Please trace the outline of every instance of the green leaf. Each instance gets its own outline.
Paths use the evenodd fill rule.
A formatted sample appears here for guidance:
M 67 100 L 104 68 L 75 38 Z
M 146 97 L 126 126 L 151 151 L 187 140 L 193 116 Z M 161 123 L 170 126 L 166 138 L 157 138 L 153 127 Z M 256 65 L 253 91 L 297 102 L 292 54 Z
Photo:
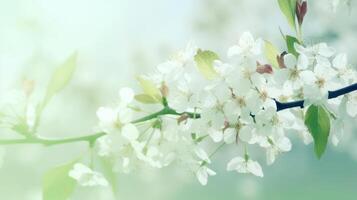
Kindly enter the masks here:
M 315 105 L 311 105 L 308 109 L 305 116 L 305 124 L 312 135 L 314 140 L 315 148 L 315 152 L 318 158 L 320 159 L 324 152 L 325 152 L 327 144 L 330 131 L 330 118 L 328 112 L 323 108 L 325 107 Z
M 69 177 L 68 173 L 72 168 L 75 162 L 71 162 L 71 163 L 54 168 L 49 171 L 44 175 L 43 182 L 43 199 L 46 200 L 67 200 L 73 192 L 76 185 L 76 181 L 70 177 Z
M 279 64 L 277 59 L 280 54 L 278 49 L 270 42 L 269 41 L 265 41 L 265 45 L 264 52 L 266 57 L 271 65 L 276 68 L 279 68 Z
M 203 51 L 200 49 L 199 49 L 196 54 L 194 58 L 196 63 L 199 70 L 203 75 L 206 78 L 210 80 L 214 79 L 218 74 L 217 73 L 214 69 L 213 64 L 214 61 L 219 59 L 218 55 L 216 53 L 207 50 Z
M 289 53 L 293 54 L 294 56 L 298 57 L 299 53 L 296 50 L 294 44 L 296 43 L 300 44 L 297 38 L 294 37 L 289 35 L 286 35 L 286 41 L 288 52 Z
M 137 78 L 145 94 L 152 98 L 153 99 L 160 102 L 162 98 L 161 95 L 160 91 L 152 81 L 146 78 L 140 76 Z
M 296 4 L 297 0 L 278 0 L 279 5 L 280 9 L 285 16 L 288 22 L 292 29 L 296 30 L 295 20 L 296 12 Z
M 76 68 L 77 54 L 75 53 L 69 57 L 61 66 L 59 66 L 53 74 L 48 86 L 47 89 L 43 103 L 41 107 L 42 110 L 48 103 L 54 95 L 60 91 L 68 84 L 72 77 Z
M 160 102 L 160 101 L 154 98 L 153 97 L 146 94 L 139 94 L 135 96 L 135 99 L 139 102 L 146 104 L 155 104 Z

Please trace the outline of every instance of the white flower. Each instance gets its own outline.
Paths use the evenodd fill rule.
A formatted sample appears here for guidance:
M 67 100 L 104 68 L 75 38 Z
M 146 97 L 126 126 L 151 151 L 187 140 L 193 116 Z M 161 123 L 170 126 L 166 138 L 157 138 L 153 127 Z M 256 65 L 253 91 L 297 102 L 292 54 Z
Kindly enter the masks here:
M 305 47 L 297 43 L 295 43 L 294 46 L 297 52 L 306 56 L 310 59 L 310 61 L 314 62 L 314 60 L 323 57 L 328 58 L 332 56 L 335 52 L 335 50 L 327 45 L 326 43 L 320 43 L 309 47 Z
M 235 45 L 228 49 L 228 57 L 239 56 L 246 56 L 259 55 L 261 52 L 262 44 L 262 40 L 260 39 L 255 40 L 251 33 L 249 32 L 244 32 L 240 38 L 239 41 L 238 45 Z
M 291 85 L 292 88 L 296 89 L 300 88 L 303 84 L 303 80 L 300 75 L 301 73 L 302 72 L 308 69 L 309 63 L 308 59 L 304 54 L 300 54 L 297 60 L 294 55 L 290 54 L 288 54 L 284 56 L 284 61 L 286 68 L 281 69 L 277 71 L 276 70 L 275 77 L 277 79 L 278 83 L 283 83 Z
M 292 146 L 291 142 L 290 141 L 287 137 L 283 136 L 276 139 L 270 138 L 268 140 L 271 146 L 266 149 L 267 160 L 267 164 L 269 165 L 273 164 L 275 160 L 277 155 L 281 153 L 290 151 Z
M 332 121 L 331 125 L 331 129 L 330 133 L 331 141 L 334 146 L 338 146 L 339 143 L 341 139 L 344 134 L 344 125 L 345 119 L 342 117 L 340 117 L 335 120 Z
M 303 119 L 296 117 L 295 120 L 296 118 L 295 122 L 291 128 L 297 132 L 300 138 L 301 138 L 305 145 L 306 145 L 310 144 L 313 140 L 311 134 L 308 129 L 305 125 Z
M 195 55 L 196 55 L 198 48 L 193 42 L 189 42 L 184 50 L 180 51 L 175 55 L 173 59 L 178 62 L 182 65 L 184 66 L 188 63 L 193 61 Z
M 305 82 L 304 89 L 305 105 L 316 104 L 326 104 L 327 102 L 328 92 L 329 90 L 333 90 L 335 86 L 333 80 L 336 75 L 336 71 L 331 68 L 329 61 L 323 59 L 321 59 L 326 61 L 324 61 L 318 62 L 313 71 L 305 71 L 301 73 L 301 75 Z
M 223 140 L 225 143 L 230 144 L 234 142 L 235 140 L 236 131 L 235 128 L 228 128 L 224 130 L 218 130 L 211 128 L 209 128 L 208 131 L 209 135 L 215 143 L 221 142 Z
M 239 173 L 250 173 L 254 175 L 260 177 L 264 177 L 262 169 L 259 163 L 248 158 L 245 159 L 241 157 L 234 157 L 227 165 L 227 171 L 236 171 Z
M 347 97 L 346 108 L 347 114 L 351 116 L 352 117 L 356 117 L 357 115 L 357 94 L 355 91 L 354 93 L 348 94 Z
M 348 67 L 347 59 L 347 55 L 345 54 L 338 54 L 333 60 L 333 66 L 335 70 L 336 68 L 337 74 L 337 78 L 339 78 L 339 81 L 344 85 L 348 84 L 353 79 L 356 74 L 355 73 L 352 69 Z
M 211 163 L 210 159 L 206 152 L 201 148 L 198 147 L 195 149 L 195 153 L 200 160 L 204 161 L 204 162 L 209 164 L 210 163 Z
M 124 125 L 121 130 L 121 132 L 122 136 L 126 138 L 127 140 L 131 142 L 136 140 L 138 137 L 139 136 L 139 132 L 137 128 L 133 124 L 129 123 L 129 124 Z
M 201 166 L 196 173 L 196 176 L 199 181 L 202 185 L 207 185 L 208 180 L 208 176 L 215 176 L 216 174 L 217 173 L 205 166 Z
M 99 125 L 102 130 L 103 131 L 109 133 L 111 132 L 120 125 L 128 123 L 132 120 L 132 110 L 126 107 L 133 99 L 134 95 L 133 91 L 129 88 L 122 88 L 119 93 L 120 97 L 120 101 L 121 105 L 118 105 L 120 106 L 116 108 L 106 107 L 100 107 L 97 111 L 97 116 L 100 122 Z
M 84 165 L 81 163 L 76 163 L 73 168 L 73 169 L 69 171 L 69 176 L 76 180 L 82 186 L 108 186 L 108 182 L 104 177 L 103 175 L 95 171 L 94 171 L 85 165 Z
M 124 87 L 126 88 L 123 88 L 119 91 L 120 101 L 126 105 L 132 102 L 134 98 L 135 93 L 134 92 L 131 88 Z
M 101 137 L 97 140 L 98 148 L 98 155 L 101 156 L 109 156 L 112 152 L 112 147 L 113 143 L 109 136 L 107 135 Z
M 196 176 L 199 181 L 202 185 L 206 185 L 208 180 L 208 176 L 213 176 L 217 174 L 214 171 L 207 167 L 207 164 L 211 163 L 211 161 L 209 157 L 205 151 L 202 148 L 198 147 L 195 150 L 195 152 L 196 156 L 201 160 L 198 162 L 199 168 L 196 172 Z
M 99 125 L 102 131 L 107 132 L 112 132 L 116 127 L 117 120 L 118 116 L 116 110 L 113 109 L 109 107 L 100 107 L 97 111 L 97 113 L 96 113 L 99 120 Z

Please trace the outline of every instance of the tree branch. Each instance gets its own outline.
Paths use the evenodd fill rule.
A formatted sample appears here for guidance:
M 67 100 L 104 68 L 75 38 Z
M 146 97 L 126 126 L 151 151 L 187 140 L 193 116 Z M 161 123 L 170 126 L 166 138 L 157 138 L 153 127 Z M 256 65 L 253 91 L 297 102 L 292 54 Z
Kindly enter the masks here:
M 334 91 L 329 91 L 328 94 L 328 99 L 331 99 L 336 98 L 340 96 L 357 90 L 357 83 L 355 83 L 351 85 Z M 279 111 L 291 108 L 298 107 L 303 108 L 304 106 L 304 100 L 295 101 L 291 102 L 283 103 L 276 100 L 275 100 L 277 108 L 277 111 Z
M 40 144 L 48 146 L 55 145 L 70 143 L 79 142 L 87 142 L 91 145 L 100 137 L 101 137 L 107 134 L 103 132 L 102 132 L 91 135 L 70 138 L 60 139 L 48 139 L 37 137 L 32 138 L 16 139 L 0 140 L 0 145 L 26 144 Z M 201 117 L 200 114 L 196 113 L 187 112 L 179 113 L 173 109 L 166 105 L 162 110 L 139 119 L 132 121 L 133 124 L 148 121 L 152 119 L 155 119 L 160 116 L 167 115 L 179 115 L 177 116 L 187 115 L 188 118 L 196 119 Z M 332 99 L 340 96 L 357 90 L 357 83 L 356 83 L 349 86 L 342 88 L 338 90 L 328 92 L 328 99 Z M 277 111 L 279 111 L 291 108 L 297 107 L 304 108 L 304 100 L 283 103 L 276 100 Z

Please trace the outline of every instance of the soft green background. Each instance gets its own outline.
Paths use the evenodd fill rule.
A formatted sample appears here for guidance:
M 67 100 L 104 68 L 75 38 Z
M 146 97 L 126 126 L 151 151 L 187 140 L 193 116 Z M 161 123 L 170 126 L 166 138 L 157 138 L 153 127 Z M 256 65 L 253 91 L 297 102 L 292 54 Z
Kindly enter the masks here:
M 283 43 L 279 31 L 279 26 L 285 32 L 289 32 L 288 26 L 279 11 L 275 0 L 196 0 L 158 0 L 150 1 L 128 0 L 63 0 L 59 1 L 37 0 L 0 0 L 0 97 L 10 90 L 21 87 L 21 80 L 25 78 L 36 79 L 37 90 L 41 91 L 49 79 L 49 75 L 58 64 L 74 51 L 78 51 L 79 55 L 78 69 L 69 87 L 53 100 L 44 114 L 44 119 L 39 131 L 42 135 L 50 137 L 63 137 L 91 133 L 96 123 L 95 111 L 97 107 L 114 102 L 117 96 L 118 87 L 127 86 L 137 87 L 133 77 L 139 73 L 150 72 L 156 65 L 165 60 L 177 50 L 183 48 L 189 41 L 193 41 L 200 47 L 217 51 L 224 59 L 226 49 L 238 39 L 239 34 L 246 30 L 270 40 L 282 47 Z M 183 169 L 172 167 L 163 170 L 143 169 L 134 174 L 118 176 L 120 197 L 125 200 L 150 199 L 160 200 L 173 199 L 255 199 L 270 200 L 283 199 L 300 200 L 319 199 L 330 200 L 341 199 L 352 200 L 357 199 L 357 136 L 355 119 L 348 122 L 350 125 L 344 139 L 338 147 L 329 146 L 325 156 L 320 160 L 316 159 L 311 145 L 307 147 L 301 144 L 300 140 L 294 139 L 293 150 L 288 154 L 281 156 L 273 166 L 264 166 L 265 177 L 261 179 L 250 176 L 225 172 L 225 164 L 235 153 L 235 149 L 225 149 L 215 157 L 213 168 L 218 172 L 217 176 L 210 178 L 208 186 L 201 187 L 194 176 Z M 41 199 L 41 181 L 43 173 L 54 166 L 75 159 L 86 151 L 85 144 L 70 144 L 48 148 L 31 145 L 20 145 L 7 147 L 3 165 L 0 169 L 0 199 L 9 200 L 33 200 Z M 356 63 L 357 37 L 356 7 L 353 3 L 351 8 L 341 6 L 337 13 L 332 13 L 327 6 L 328 0 L 310 1 L 309 11 L 304 29 L 306 43 L 325 41 L 340 51 L 348 53 L 352 64 Z M 77 188 L 72 199 L 113 199 L 109 188 Z M 263 162 L 264 158 L 261 152 L 257 152 L 257 157 Z M 1 130 L 0 136 L 8 136 L 7 130 Z

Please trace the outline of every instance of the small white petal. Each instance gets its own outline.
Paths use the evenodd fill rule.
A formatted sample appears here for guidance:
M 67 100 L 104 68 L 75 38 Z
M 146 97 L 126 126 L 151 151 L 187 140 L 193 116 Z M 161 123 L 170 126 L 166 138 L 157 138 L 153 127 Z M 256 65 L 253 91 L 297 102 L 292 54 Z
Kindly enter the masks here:
M 249 126 L 243 126 L 239 131 L 239 137 L 243 142 L 247 142 L 250 143 L 252 139 L 253 135 L 253 129 Z
M 241 36 L 239 41 L 239 45 L 243 48 L 248 48 L 253 46 L 255 41 L 254 42 L 254 38 L 250 32 L 244 32 Z
M 333 48 L 329 47 L 328 47 L 326 43 L 321 43 L 317 45 L 318 51 L 319 54 L 325 57 L 331 57 L 335 52 L 335 50 Z
M 333 134 L 332 136 L 332 140 L 331 140 L 333 145 L 336 146 L 338 146 L 339 142 L 340 141 L 336 135 L 337 134 Z
M 286 67 L 292 69 L 293 67 L 294 69 L 297 63 L 296 57 L 295 56 L 291 54 L 288 54 L 284 56 L 284 63 Z
M 238 169 L 239 167 L 240 166 L 245 162 L 243 158 L 241 157 L 236 157 L 234 158 L 228 162 L 227 166 L 226 170 L 227 168 L 227 171 L 233 171 Z
M 134 92 L 131 88 L 124 87 L 126 88 L 123 88 L 119 91 L 120 99 L 123 103 L 127 104 L 133 101 L 135 93 Z
M 341 69 L 346 67 L 347 65 L 347 55 L 345 54 L 339 54 L 334 58 L 333 62 L 333 66 L 338 69 Z
M 113 123 L 115 122 L 117 118 L 117 114 L 116 111 L 111 108 L 107 107 L 100 107 L 97 111 L 97 113 L 96 113 L 99 120 L 106 123 Z
M 237 45 L 230 47 L 228 50 L 227 55 L 229 58 L 235 56 L 240 55 L 242 51 L 242 49 L 238 46 Z
M 309 61 L 307 56 L 303 54 L 300 54 L 298 58 L 297 65 L 297 69 L 302 70 L 307 69 L 309 65 Z
M 279 148 L 279 150 L 283 152 L 287 152 L 291 150 L 292 146 L 291 142 L 290 141 L 287 137 L 282 137 L 278 139 L 275 145 Z
M 224 142 L 228 144 L 230 144 L 234 143 L 236 139 L 236 135 L 237 133 L 235 128 L 229 128 L 225 130 L 224 133 Z
M 208 178 L 208 174 L 205 168 L 203 167 L 202 167 L 196 172 L 196 176 L 200 183 L 205 186 L 206 184 L 207 186 Z
M 108 181 L 105 179 L 103 175 L 99 173 L 94 171 L 85 165 L 84 165 L 81 163 L 76 163 L 71 170 L 70 170 L 68 175 L 72 178 L 76 180 L 81 186 L 106 186 L 108 185 Z
M 215 130 L 211 130 L 210 129 L 209 134 L 213 141 L 217 143 L 221 141 L 222 141 L 223 137 L 223 135 L 222 131 Z
M 249 172 L 250 172 L 254 175 L 259 177 L 263 177 L 264 176 L 263 173 L 262 169 L 260 165 L 257 161 L 248 160 L 247 164 L 247 168 Z
M 118 113 L 118 116 L 120 123 L 124 124 L 129 123 L 132 121 L 133 117 L 133 111 L 129 108 L 121 108 Z
M 207 167 L 207 172 L 209 176 L 215 176 L 216 174 L 216 172 L 208 168 Z
M 210 163 L 210 161 L 209 157 L 205 151 L 201 148 L 199 148 L 199 147 L 195 149 L 195 153 L 198 157 L 199 158 L 204 161 L 208 163 Z
M 123 126 L 121 132 L 123 136 L 124 137 L 130 141 L 133 141 L 137 139 L 139 135 L 139 132 L 137 128 L 132 124 L 127 124 Z
M 268 148 L 266 151 L 266 155 L 267 163 L 268 165 L 272 165 L 275 161 L 277 153 L 275 149 L 273 148 Z
M 356 117 L 357 115 L 357 103 L 350 100 L 346 102 L 346 110 L 349 116 L 350 115 L 352 117 Z
M 112 141 L 110 137 L 107 135 L 101 137 L 97 140 L 98 146 L 98 155 L 101 156 L 109 156 L 111 152 Z
M 308 84 L 314 84 L 316 80 L 316 78 L 313 72 L 311 71 L 304 71 L 300 73 L 300 76 L 305 83 Z

